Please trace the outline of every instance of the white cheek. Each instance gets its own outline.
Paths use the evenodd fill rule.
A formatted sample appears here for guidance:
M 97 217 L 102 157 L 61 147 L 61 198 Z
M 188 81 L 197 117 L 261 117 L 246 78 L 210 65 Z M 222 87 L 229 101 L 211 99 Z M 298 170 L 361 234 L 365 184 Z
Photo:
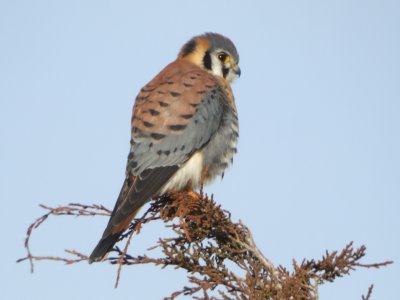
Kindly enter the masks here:
M 238 75 L 231 71 L 229 71 L 228 76 L 227 75 L 226 80 L 230 82 L 231 83 L 240 76 L 238 76 Z
M 223 77 L 222 68 L 222 64 L 220 60 L 214 55 L 211 55 L 212 65 L 212 71 L 211 69 L 212 74 Z

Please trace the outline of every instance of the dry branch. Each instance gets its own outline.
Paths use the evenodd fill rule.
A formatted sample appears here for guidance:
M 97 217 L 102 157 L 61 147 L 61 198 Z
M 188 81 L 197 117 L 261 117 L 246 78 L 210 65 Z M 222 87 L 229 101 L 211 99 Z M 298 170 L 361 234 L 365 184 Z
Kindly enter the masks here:
M 362 300 L 369 300 L 372 294 L 373 289 L 374 285 L 372 283 L 368 289 L 367 294 L 367 296 L 362 295 Z
M 249 229 L 240 221 L 236 223 L 232 222 L 230 214 L 205 195 L 192 193 L 178 193 L 167 196 L 163 196 L 152 202 L 150 207 L 140 219 L 135 219 L 125 234 L 121 235 L 121 240 L 128 240 L 123 249 L 116 247 L 111 251 L 117 255 L 111 255 L 103 261 L 118 265 L 117 278 L 114 286 L 118 285 L 121 269 L 125 265 L 152 264 L 163 267 L 171 266 L 188 270 L 188 285 L 164 299 L 175 299 L 183 294 L 198 299 L 290 299 L 297 300 L 318 299 L 318 286 L 326 282 L 331 282 L 357 268 L 377 268 L 388 265 L 391 261 L 372 264 L 364 264 L 359 261 L 365 256 L 366 247 L 362 246 L 355 250 L 351 242 L 341 251 L 328 252 L 319 260 L 303 260 L 301 264 L 293 260 L 293 270 L 290 271 L 282 266 L 275 267 L 258 248 Z M 33 271 L 33 261 L 44 260 L 62 261 L 68 265 L 88 260 L 88 256 L 76 251 L 68 250 L 69 258 L 32 255 L 29 244 L 33 230 L 38 228 L 51 215 L 93 216 L 110 214 L 109 210 L 102 206 L 92 205 L 83 205 L 74 203 L 67 206 L 53 208 L 41 205 L 48 212 L 29 226 L 25 243 L 28 255 L 17 262 L 29 260 Z M 173 233 L 172 237 L 159 239 L 155 247 L 162 251 L 161 257 L 150 257 L 146 255 L 136 256 L 128 254 L 130 240 L 134 234 L 139 234 L 142 226 L 156 220 L 162 220 Z M 366 297 L 362 296 L 362 299 L 369 299 L 372 292 L 372 285 Z M 233 263 L 238 267 L 233 271 L 230 267 Z

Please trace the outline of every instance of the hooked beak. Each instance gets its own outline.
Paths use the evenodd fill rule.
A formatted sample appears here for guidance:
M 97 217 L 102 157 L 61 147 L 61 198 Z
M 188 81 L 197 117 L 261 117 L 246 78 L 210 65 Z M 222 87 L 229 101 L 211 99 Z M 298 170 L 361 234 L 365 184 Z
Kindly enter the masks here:
M 241 70 L 239 66 L 235 66 L 233 69 L 233 71 L 239 78 L 241 74 Z

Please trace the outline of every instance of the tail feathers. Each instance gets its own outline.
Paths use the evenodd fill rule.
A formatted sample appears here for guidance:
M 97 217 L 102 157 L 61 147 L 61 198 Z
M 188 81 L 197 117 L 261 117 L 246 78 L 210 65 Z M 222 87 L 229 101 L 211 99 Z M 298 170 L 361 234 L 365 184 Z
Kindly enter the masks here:
M 89 258 L 89 262 L 90 264 L 96 261 L 99 261 L 104 258 L 105 255 L 111 250 L 114 245 L 118 240 L 122 232 L 118 233 L 115 233 L 111 234 L 106 237 L 101 239 L 91 254 Z
M 89 258 L 89 263 L 103 259 L 109 250 L 110 251 L 121 235 L 129 226 L 132 220 L 143 205 L 153 197 L 158 194 L 158 192 L 162 187 L 176 172 L 180 168 L 176 165 L 173 166 L 157 167 L 147 169 L 140 174 L 140 176 L 136 177 L 129 173 L 129 177 L 126 178 L 120 192 L 119 196 L 112 213 L 110 219 L 101 239 L 92 253 Z

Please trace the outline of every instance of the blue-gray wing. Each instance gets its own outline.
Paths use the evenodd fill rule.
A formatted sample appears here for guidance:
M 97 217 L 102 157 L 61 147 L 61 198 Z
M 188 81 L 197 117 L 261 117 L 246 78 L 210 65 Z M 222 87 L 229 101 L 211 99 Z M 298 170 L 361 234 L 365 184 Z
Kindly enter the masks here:
M 160 190 L 188 159 L 195 153 L 209 143 L 218 130 L 225 110 L 231 109 L 225 91 L 216 79 L 208 73 L 191 64 L 180 61 L 176 61 L 165 68 L 162 72 L 143 88 L 137 97 L 133 110 L 131 147 L 127 162 L 126 178 L 106 229 L 101 240 L 91 256 L 92 261 L 102 256 L 109 251 L 123 231 L 127 228 L 141 206 L 158 194 Z

